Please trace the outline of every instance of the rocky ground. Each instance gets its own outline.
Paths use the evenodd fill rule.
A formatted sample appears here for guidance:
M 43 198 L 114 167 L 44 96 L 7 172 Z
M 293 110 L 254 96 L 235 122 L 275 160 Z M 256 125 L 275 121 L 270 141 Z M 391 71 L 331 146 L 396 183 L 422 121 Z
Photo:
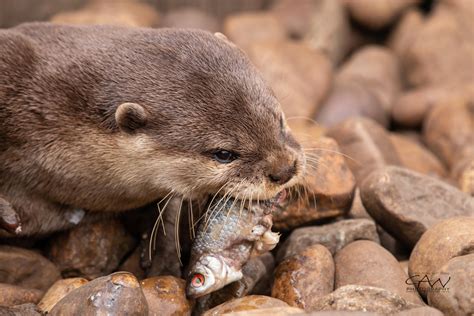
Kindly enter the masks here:
M 149 4 L 132 1 L 109 1 L 95 0 L 74 11 L 64 11 L 50 18 L 53 22 L 76 23 L 108 23 L 135 26 L 193 27 L 222 32 L 246 52 L 273 88 L 280 101 L 295 135 L 305 148 L 308 159 L 308 172 L 303 183 L 292 191 L 286 205 L 274 213 L 274 229 L 283 233 L 280 244 L 274 251 L 251 259 L 243 268 L 243 279 L 195 301 L 186 299 L 183 270 L 175 250 L 175 213 L 181 201 L 171 201 L 163 225 L 169 233 L 158 232 L 155 255 L 149 257 L 149 233 L 157 215 L 155 205 L 47 237 L 0 241 L 0 315 L 37 315 L 41 313 L 56 315 L 223 315 L 330 315 L 473 315 L 474 309 L 474 2 L 470 0 L 440 0 L 436 2 L 415 0 L 281 0 L 270 2 L 264 10 L 233 13 L 220 20 L 195 8 L 182 8 L 162 13 Z M 189 255 L 190 235 L 186 214 L 181 222 L 181 259 L 185 267 Z

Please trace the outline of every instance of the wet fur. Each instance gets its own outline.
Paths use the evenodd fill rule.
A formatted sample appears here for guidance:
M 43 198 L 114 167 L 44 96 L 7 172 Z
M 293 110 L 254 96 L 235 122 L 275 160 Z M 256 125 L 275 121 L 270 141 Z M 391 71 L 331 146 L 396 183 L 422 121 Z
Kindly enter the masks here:
M 266 174 L 288 166 L 297 160 L 295 180 L 304 171 L 304 161 L 301 149 L 288 132 L 280 129 L 281 110 L 274 95 L 242 52 L 225 40 L 203 31 L 129 28 L 102 26 L 63 26 L 44 23 L 34 23 L 0 31 L 0 197 L 9 202 L 21 218 L 24 234 L 48 232 L 64 228 L 71 224 L 64 215 L 78 208 L 94 212 L 128 210 L 145 205 L 172 191 L 188 197 L 214 193 L 227 182 L 226 191 L 244 181 L 246 189 L 232 194 L 241 198 L 253 194 L 262 198 L 274 195 L 285 186 L 267 183 Z M 124 102 L 135 102 L 145 109 L 146 124 L 126 130 L 120 129 L 115 116 L 117 108 Z M 229 164 L 220 164 L 211 159 L 211 151 L 216 148 L 237 150 L 241 158 Z

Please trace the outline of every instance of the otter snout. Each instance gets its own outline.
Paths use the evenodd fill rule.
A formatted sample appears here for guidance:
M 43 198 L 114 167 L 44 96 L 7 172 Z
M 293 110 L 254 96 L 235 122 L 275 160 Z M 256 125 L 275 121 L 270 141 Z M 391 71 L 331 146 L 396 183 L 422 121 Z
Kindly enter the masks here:
M 286 163 L 282 164 L 278 164 L 274 166 L 273 167 L 267 176 L 271 182 L 281 185 L 282 185 L 290 181 L 295 175 L 297 171 L 297 163 L 296 159 L 290 164 Z

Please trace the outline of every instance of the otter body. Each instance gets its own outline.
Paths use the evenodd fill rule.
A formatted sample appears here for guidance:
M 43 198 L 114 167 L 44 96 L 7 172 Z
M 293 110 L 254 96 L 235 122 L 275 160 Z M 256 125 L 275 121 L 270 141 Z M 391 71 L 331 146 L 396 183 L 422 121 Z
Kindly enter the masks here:
M 76 223 L 83 211 L 98 213 L 133 209 L 149 203 L 171 192 L 190 197 L 216 193 L 221 190 L 237 197 L 269 197 L 292 183 L 304 169 L 304 160 L 299 146 L 288 132 L 277 101 L 258 73 L 242 52 L 224 38 L 200 31 L 164 29 L 160 30 L 98 26 L 63 26 L 44 23 L 34 23 L 0 31 L 0 224 L 12 233 L 33 234 L 54 231 Z

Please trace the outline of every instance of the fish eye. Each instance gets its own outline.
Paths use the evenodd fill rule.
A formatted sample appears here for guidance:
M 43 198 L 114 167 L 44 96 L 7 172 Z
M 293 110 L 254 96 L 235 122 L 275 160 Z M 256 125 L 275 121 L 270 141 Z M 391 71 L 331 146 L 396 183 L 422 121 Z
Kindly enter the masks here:
M 195 274 L 194 274 L 191 280 L 191 284 L 194 288 L 198 288 L 204 285 L 205 279 L 204 275 L 200 274 L 201 273 L 197 273 Z
M 229 163 L 233 161 L 238 158 L 238 154 L 232 151 L 220 149 L 217 150 L 212 153 L 214 159 L 220 163 Z

